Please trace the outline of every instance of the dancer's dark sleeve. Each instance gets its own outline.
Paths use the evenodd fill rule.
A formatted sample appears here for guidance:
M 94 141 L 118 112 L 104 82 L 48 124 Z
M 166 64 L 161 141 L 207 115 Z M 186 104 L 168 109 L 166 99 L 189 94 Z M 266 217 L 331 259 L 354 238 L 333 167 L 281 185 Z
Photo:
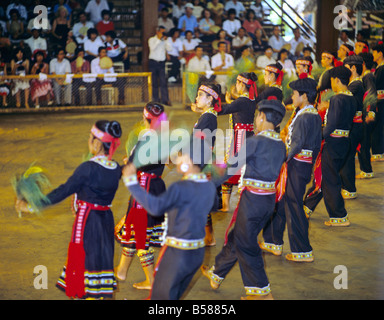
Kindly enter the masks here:
M 241 111 L 242 110 L 243 102 L 244 102 L 243 99 L 245 99 L 241 97 L 231 102 L 233 103 L 222 106 L 222 109 L 219 113 L 218 111 L 218 115 L 224 115 L 236 113 Z
M 179 200 L 179 188 L 177 187 L 177 183 L 172 184 L 165 192 L 160 195 L 156 196 L 151 194 L 147 192 L 137 183 L 128 186 L 128 188 L 134 198 L 153 216 L 163 216 L 167 211 L 173 207 L 175 207 Z
M 50 203 L 46 203 L 45 206 L 58 203 L 62 201 L 73 194 L 79 192 L 84 184 L 86 184 L 88 180 L 91 176 L 91 167 L 87 161 L 78 167 L 70 178 L 63 184 L 48 194 L 47 197 Z

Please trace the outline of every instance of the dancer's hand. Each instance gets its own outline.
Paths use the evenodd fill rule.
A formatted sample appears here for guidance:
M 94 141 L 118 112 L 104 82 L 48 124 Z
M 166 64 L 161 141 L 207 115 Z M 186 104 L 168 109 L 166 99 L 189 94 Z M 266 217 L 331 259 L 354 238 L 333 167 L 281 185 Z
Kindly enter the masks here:
M 132 164 L 134 163 L 129 163 L 123 167 L 122 174 L 125 177 L 129 177 L 136 174 L 136 167 Z
M 17 213 L 30 213 L 30 208 L 29 210 L 28 203 L 26 201 L 17 199 L 15 205 L 15 209 Z

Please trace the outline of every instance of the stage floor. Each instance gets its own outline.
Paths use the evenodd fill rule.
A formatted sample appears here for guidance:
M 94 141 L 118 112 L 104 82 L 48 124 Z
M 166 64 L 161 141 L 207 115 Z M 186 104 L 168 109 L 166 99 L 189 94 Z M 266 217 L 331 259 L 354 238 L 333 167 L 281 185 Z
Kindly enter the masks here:
M 97 119 L 119 120 L 123 128 L 123 142 L 127 139 L 129 131 L 142 117 L 141 112 L 121 111 L 117 112 L 64 113 L 5 115 L 0 115 L 0 152 L 2 156 L 0 160 L 1 185 L 0 212 L 1 239 L 0 246 L 0 300 L 67 300 L 66 296 L 54 286 L 66 261 L 67 249 L 74 217 L 70 210 L 70 198 L 48 209 L 41 216 L 25 215 L 20 219 L 14 209 L 15 197 L 10 182 L 12 176 L 23 171 L 34 161 L 45 169 L 54 188 L 65 182 L 86 155 L 89 130 Z M 286 261 L 284 257 L 290 250 L 286 233 L 283 256 L 279 257 L 264 253 L 265 266 L 274 298 L 280 300 L 384 300 L 384 198 L 384 161 L 373 164 L 375 179 L 357 181 L 358 199 L 345 202 L 352 226 L 345 228 L 328 228 L 323 223 L 328 217 L 322 201 L 310 220 L 310 238 L 315 258 L 313 263 L 302 264 Z M 183 299 L 188 300 L 236 300 L 245 295 L 238 265 L 236 265 L 217 291 L 211 290 L 208 280 L 197 272 Z M 119 282 L 115 300 L 140 300 L 148 297 L 148 291 L 140 291 L 133 288 L 131 284 L 144 280 L 144 274 L 136 257 L 132 263 L 126 282 Z M 211 265 L 222 246 L 225 231 L 234 210 L 238 196 L 234 191 L 231 201 L 231 211 L 227 213 L 213 213 L 213 222 L 217 243 L 216 247 L 206 248 L 205 263 Z M 172 124 L 192 128 L 198 116 L 180 108 L 173 107 L 168 109 Z M 119 221 L 126 212 L 129 194 L 122 182 L 113 203 L 115 222 Z M 44 265 L 48 271 L 48 289 L 34 289 L 34 267 Z M 336 289 L 334 283 L 339 273 L 334 273 L 336 266 L 344 266 L 347 271 L 347 289 Z M 168 185 L 179 178 L 174 170 L 166 169 L 163 177 Z M 114 158 L 121 162 L 125 155 L 124 142 Z M 228 126 L 228 117 L 220 117 L 218 126 L 225 130 Z M 116 241 L 115 254 L 115 266 L 119 262 L 121 248 Z M 156 257 L 160 249 L 156 249 Z

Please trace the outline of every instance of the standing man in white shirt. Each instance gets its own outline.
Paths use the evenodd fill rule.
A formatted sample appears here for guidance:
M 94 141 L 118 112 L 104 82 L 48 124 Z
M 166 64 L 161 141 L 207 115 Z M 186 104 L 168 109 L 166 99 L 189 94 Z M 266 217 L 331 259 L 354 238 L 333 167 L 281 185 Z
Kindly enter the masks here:
M 229 70 L 229 69 L 234 67 L 234 59 L 232 55 L 226 53 L 227 48 L 227 44 L 223 41 L 219 42 L 218 47 L 219 52 L 211 58 L 211 66 L 213 71 L 217 71 L 224 72 Z M 216 78 L 216 82 L 220 84 L 222 91 L 223 95 L 225 93 L 228 76 L 226 75 L 217 75 Z
M 272 48 L 273 52 L 273 58 L 276 59 L 278 53 L 286 43 L 284 39 L 281 37 L 280 28 L 279 26 L 275 25 L 273 28 L 273 34 L 269 39 L 269 44 Z
M 166 36 L 164 35 L 165 29 L 164 27 L 160 26 L 156 28 L 156 35 L 152 37 L 148 40 L 149 50 L 149 71 L 152 72 L 153 101 L 160 102 L 166 105 L 171 106 L 171 102 L 169 101 L 167 81 L 165 75 L 165 67 L 166 57 L 167 51 L 173 50 L 170 46 Z M 159 94 L 159 84 L 160 86 L 161 100 Z
M 72 93 L 72 87 L 71 83 L 67 83 L 66 75 L 71 73 L 71 66 L 69 61 L 65 57 L 65 53 L 64 49 L 60 49 L 57 54 L 56 58 L 52 59 L 49 65 L 51 75 L 63 75 L 63 78 L 59 78 L 53 79 L 53 87 L 56 103 L 58 106 L 62 105 L 61 100 L 61 88 L 64 88 L 64 105 L 71 105 Z
M 108 3 L 106 0 L 90 0 L 87 5 L 84 11 L 90 15 L 90 21 L 94 23 L 95 27 L 98 22 L 102 20 L 102 14 L 101 14 L 103 10 L 110 10 Z

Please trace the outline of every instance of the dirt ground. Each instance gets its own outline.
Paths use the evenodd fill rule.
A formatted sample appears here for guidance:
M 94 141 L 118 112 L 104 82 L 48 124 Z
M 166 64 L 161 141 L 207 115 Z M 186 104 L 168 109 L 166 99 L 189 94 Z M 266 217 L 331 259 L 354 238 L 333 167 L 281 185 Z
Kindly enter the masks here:
M 91 126 L 99 119 L 118 120 L 122 125 L 124 142 L 133 125 L 141 119 L 141 112 L 107 112 L 0 115 L 0 167 L 2 196 L 0 200 L 0 300 L 67 300 L 65 295 L 55 285 L 66 259 L 67 248 L 74 219 L 70 210 L 70 199 L 45 210 L 42 216 L 28 215 L 19 218 L 14 209 L 14 194 L 10 182 L 12 176 L 23 171 L 34 161 L 46 170 L 53 187 L 57 187 L 69 177 L 87 153 L 87 141 Z M 264 259 L 274 298 L 282 300 L 328 300 L 332 299 L 349 300 L 380 300 L 384 298 L 384 229 L 383 220 L 384 163 L 374 163 L 375 179 L 357 182 L 359 198 L 346 203 L 352 225 L 347 228 L 328 228 L 323 223 L 327 218 L 324 204 L 320 204 L 310 221 L 310 236 L 316 261 L 309 264 L 300 264 L 286 261 L 283 256 L 290 251 L 287 239 L 282 258 L 265 254 Z M 245 293 L 237 264 L 218 290 L 212 292 L 207 281 L 199 272 L 194 278 L 183 299 L 188 300 L 237 300 Z M 148 292 L 135 290 L 131 285 L 145 278 L 137 258 L 129 270 L 127 281 L 119 283 L 115 300 L 142 300 L 148 296 Z M 237 200 L 237 194 L 233 193 L 230 213 L 213 213 L 213 220 L 218 246 L 206 249 L 205 263 L 212 265 L 215 257 L 222 247 L 224 234 Z M 129 194 L 122 182 L 112 205 L 116 223 L 125 214 Z M 177 109 L 171 113 L 171 122 L 192 128 L 197 116 L 188 111 Z M 34 268 L 40 265 L 45 266 L 48 272 L 48 289 L 35 289 L 34 284 Z M 335 266 L 344 265 L 348 273 L 348 288 L 336 289 L 334 283 L 336 277 Z M 179 177 L 174 171 L 167 169 L 164 176 L 167 186 Z M 118 265 L 121 249 L 116 241 L 114 265 Z M 123 143 L 116 154 L 115 159 L 122 161 L 125 154 Z M 219 127 L 224 129 L 228 127 L 227 116 L 219 120 Z

